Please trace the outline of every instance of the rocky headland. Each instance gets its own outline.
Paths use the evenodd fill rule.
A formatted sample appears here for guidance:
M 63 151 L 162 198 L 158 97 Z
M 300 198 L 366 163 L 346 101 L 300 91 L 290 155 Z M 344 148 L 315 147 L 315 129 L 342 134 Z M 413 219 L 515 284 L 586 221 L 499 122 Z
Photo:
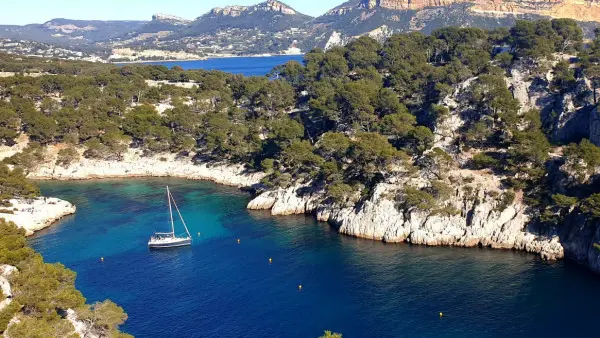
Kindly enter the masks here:
M 486 247 L 521 250 L 539 254 L 543 259 L 554 260 L 564 258 L 564 251 L 557 232 L 541 233 L 530 227 L 525 205 L 518 199 L 508 205 L 500 207 L 502 201 L 498 197 L 501 191 L 492 177 L 469 175 L 471 179 L 477 177 L 473 183 L 460 184 L 454 187 L 453 195 L 447 204 L 459 212 L 451 215 L 431 213 L 417 210 L 403 210 L 395 200 L 399 190 L 408 182 L 386 183 L 378 184 L 369 199 L 356 205 L 342 205 L 329 203 L 325 195 L 321 192 L 298 186 L 266 192 L 258 196 L 248 204 L 248 208 L 270 210 L 273 215 L 285 215 L 305 213 L 314 213 L 318 220 L 328 222 L 343 234 L 392 243 L 405 242 L 409 243 L 435 246 Z M 482 182 L 491 178 L 493 183 Z
M 65 216 L 75 213 L 76 207 L 72 204 L 66 201 L 55 198 L 40 197 L 32 199 L 13 199 L 9 201 L 12 206 L 0 209 L 0 217 L 6 220 L 14 223 L 18 226 L 26 230 L 26 235 L 28 236 L 39 230 L 44 229 Z

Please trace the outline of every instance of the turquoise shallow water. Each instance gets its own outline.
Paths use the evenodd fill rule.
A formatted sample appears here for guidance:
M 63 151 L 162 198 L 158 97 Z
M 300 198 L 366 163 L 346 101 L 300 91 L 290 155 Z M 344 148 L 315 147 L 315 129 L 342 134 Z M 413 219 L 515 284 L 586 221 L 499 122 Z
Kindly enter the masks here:
M 547 263 L 530 254 L 484 249 L 436 248 L 384 243 L 341 236 L 325 224 L 317 223 L 309 216 L 273 217 L 264 212 L 251 212 L 244 208 L 250 196 L 238 190 L 204 182 L 163 179 L 133 179 L 78 182 L 44 182 L 40 185 L 45 195 L 61 197 L 77 204 L 79 212 L 31 238 L 31 244 L 51 262 L 59 261 L 78 272 L 77 285 L 90 302 L 110 298 L 123 306 L 130 316 L 123 330 L 140 337 L 316 337 L 326 329 L 342 332 L 345 338 L 360 337 L 599 337 L 600 278 L 569 262 Z M 163 251 L 148 251 L 146 242 L 153 231 L 168 229 L 168 212 L 163 188 L 169 184 L 194 237 L 192 248 Z M 439 319 L 440 310 L 446 315 Z

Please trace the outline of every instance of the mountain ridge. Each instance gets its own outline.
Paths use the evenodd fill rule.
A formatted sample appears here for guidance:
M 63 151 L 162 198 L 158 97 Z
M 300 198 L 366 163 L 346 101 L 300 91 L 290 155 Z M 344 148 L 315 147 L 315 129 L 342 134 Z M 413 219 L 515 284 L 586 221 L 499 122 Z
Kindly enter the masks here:
M 302 13 L 282 1 L 269 0 L 246 6 L 235 5 L 213 8 L 192 21 L 168 14 L 154 14 L 151 21 L 113 21 L 52 19 L 45 23 L 22 26 L 0 26 L 0 38 L 35 41 L 75 49 L 85 48 L 102 50 L 104 55 L 109 55 L 116 49 L 128 48 L 135 51 L 160 50 L 189 53 L 201 56 L 220 56 L 304 53 L 316 47 L 327 48 L 344 43 L 365 35 L 381 40 L 395 33 L 417 31 L 428 33 L 444 26 L 475 27 L 487 29 L 512 26 L 518 20 L 536 20 L 560 17 L 577 19 L 587 36 L 591 36 L 600 21 L 600 2 L 585 0 L 529 0 L 525 1 L 515 0 L 352 0 L 344 2 L 316 18 Z

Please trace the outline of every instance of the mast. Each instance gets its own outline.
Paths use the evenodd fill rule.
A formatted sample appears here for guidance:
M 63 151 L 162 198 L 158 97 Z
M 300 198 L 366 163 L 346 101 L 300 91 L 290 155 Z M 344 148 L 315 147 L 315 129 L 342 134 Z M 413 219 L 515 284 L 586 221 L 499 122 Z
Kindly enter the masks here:
M 173 203 L 180 218 L 183 224 L 187 234 L 190 239 L 191 237 L 191 236 L 184 220 L 180 212 L 176 203 L 175 199 L 173 197 Z
M 175 236 L 174 225 L 172 209 L 171 202 L 171 196 L 168 185 L 166 188 L 167 192 L 168 201 L 169 207 L 170 216 L 170 220 L 172 228 L 172 235 Z

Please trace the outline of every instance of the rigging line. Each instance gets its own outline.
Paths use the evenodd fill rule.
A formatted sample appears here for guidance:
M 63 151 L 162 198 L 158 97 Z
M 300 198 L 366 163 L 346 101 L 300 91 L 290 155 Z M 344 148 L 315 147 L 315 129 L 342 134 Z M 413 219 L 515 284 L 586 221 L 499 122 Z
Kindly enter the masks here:
M 168 202 L 169 205 L 170 219 L 172 227 L 172 232 L 173 236 L 175 236 L 174 225 L 172 210 L 171 203 L 171 196 L 168 185 L 166 189 L 167 190 Z
M 171 196 L 173 203 L 180 218 L 185 228 L 186 232 L 188 235 L 188 237 L 192 237 L 191 236 L 188 229 L 186 224 L 180 212 L 176 203 L 175 199 Z

